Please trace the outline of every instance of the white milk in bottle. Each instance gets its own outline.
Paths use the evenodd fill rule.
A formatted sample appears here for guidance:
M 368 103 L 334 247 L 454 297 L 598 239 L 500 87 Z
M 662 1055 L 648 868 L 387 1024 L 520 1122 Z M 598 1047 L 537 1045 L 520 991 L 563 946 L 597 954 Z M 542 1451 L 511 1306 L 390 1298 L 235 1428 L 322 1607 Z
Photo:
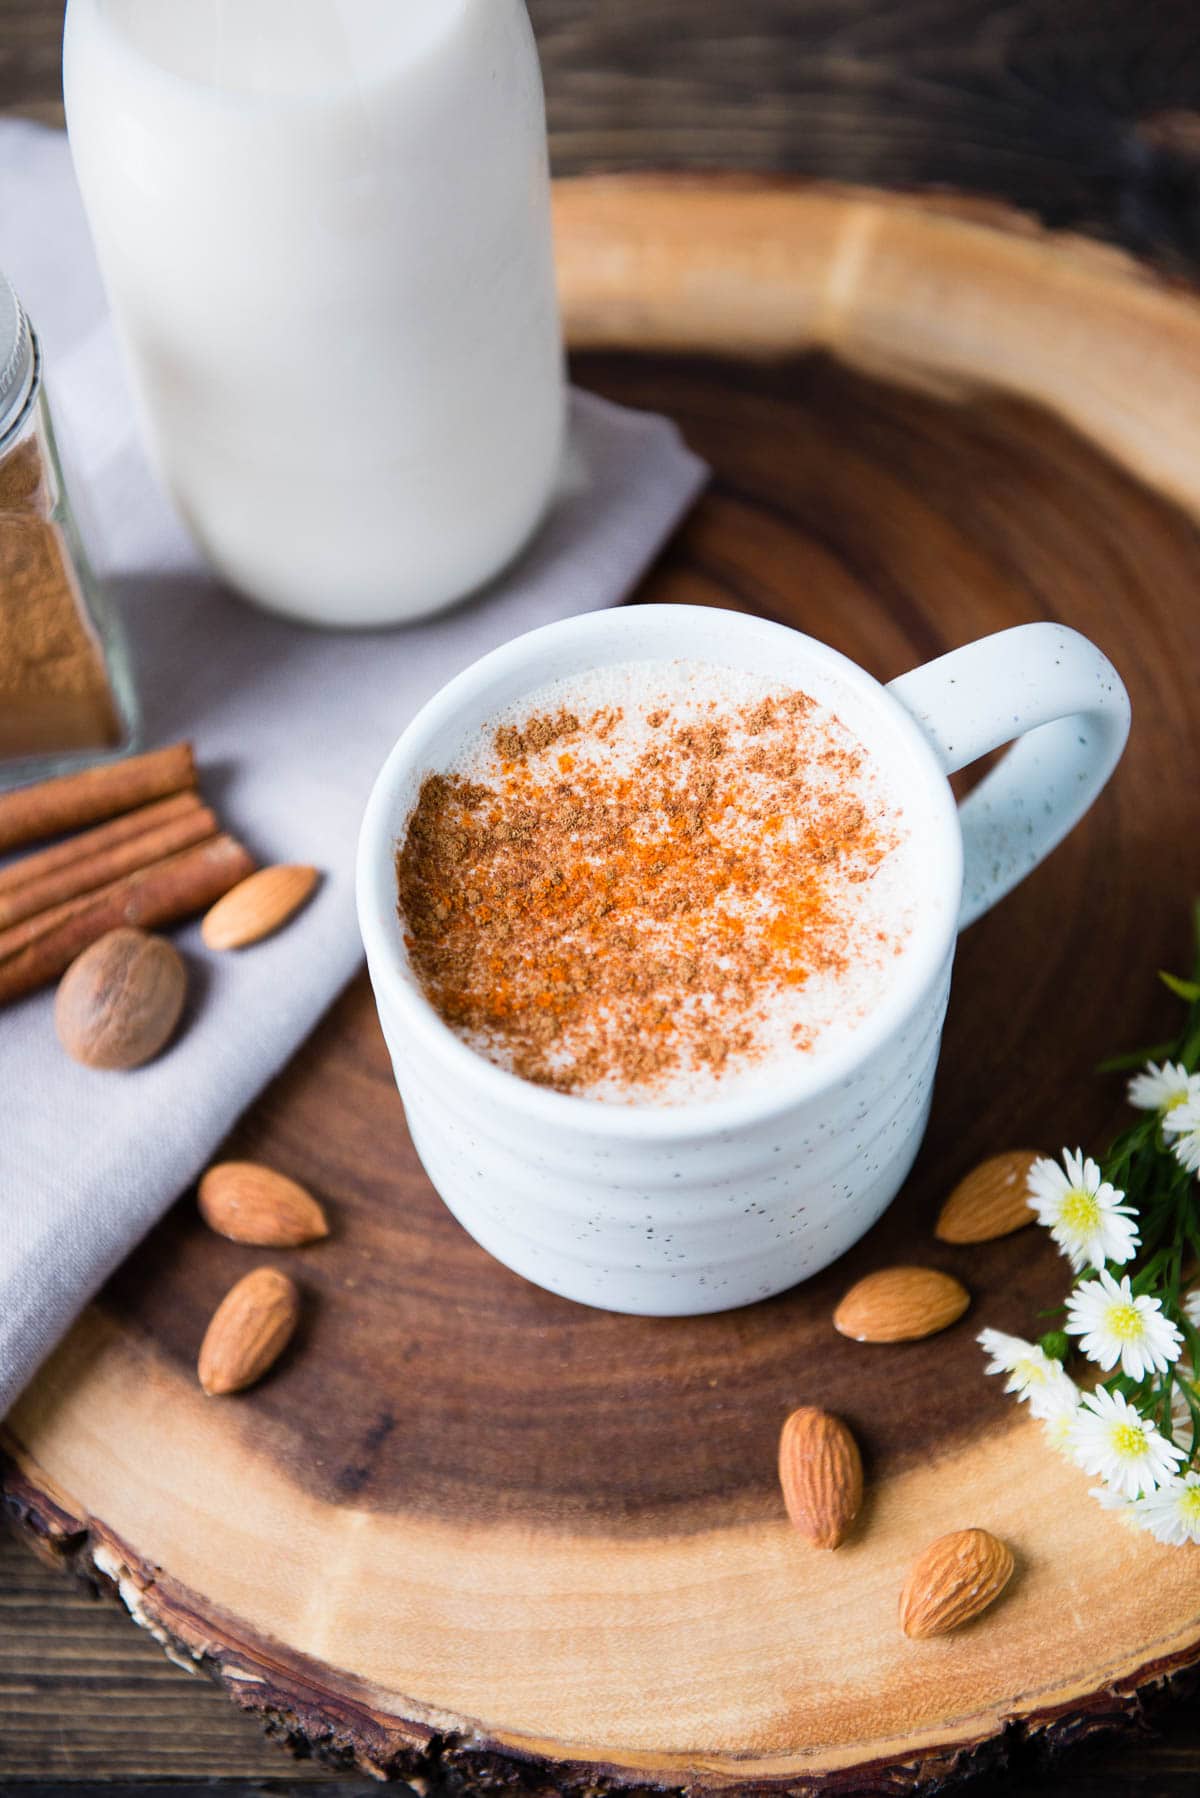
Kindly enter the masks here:
M 267 608 L 322 625 L 378 625 L 412 619 L 456 601 L 498 572 L 534 530 L 548 502 L 560 456 L 565 392 L 552 263 L 543 101 L 536 52 L 523 0 L 69 0 L 63 74 L 72 152 L 109 296 L 158 468 L 210 562 L 235 587 Z

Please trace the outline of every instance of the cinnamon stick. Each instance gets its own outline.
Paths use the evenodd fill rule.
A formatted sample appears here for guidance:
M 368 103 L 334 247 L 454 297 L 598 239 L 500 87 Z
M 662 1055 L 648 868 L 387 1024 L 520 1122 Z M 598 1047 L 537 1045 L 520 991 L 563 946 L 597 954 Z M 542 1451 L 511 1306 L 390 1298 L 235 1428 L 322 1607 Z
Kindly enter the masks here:
M 49 780 L 0 795 L 0 852 L 129 811 L 147 802 L 196 785 L 196 775 L 191 745 L 185 742 L 161 750 Z
M 43 924 L 42 932 L 14 952 L 4 939 L 13 933 L 0 933 L 0 1004 L 18 998 L 57 978 L 84 949 L 110 930 L 125 924 L 149 929 L 170 924 L 204 910 L 254 869 L 255 863 L 244 847 L 229 835 L 222 835 L 128 875 L 15 927 L 18 932 L 31 923 Z
M 25 920 L 36 922 L 39 915 L 62 903 L 106 885 L 121 876 L 160 861 L 185 848 L 217 835 L 221 827 L 213 811 L 199 804 L 181 816 L 99 852 L 85 853 L 42 877 L 27 881 L 9 893 L 0 894 L 0 939 L 9 927 Z
M 197 789 L 187 789 L 161 800 L 155 801 L 49 846 L 17 858 L 0 870 L 0 895 L 4 895 L 87 857 L 95 856 L 179 818 L 203 809 L 203 801 Z

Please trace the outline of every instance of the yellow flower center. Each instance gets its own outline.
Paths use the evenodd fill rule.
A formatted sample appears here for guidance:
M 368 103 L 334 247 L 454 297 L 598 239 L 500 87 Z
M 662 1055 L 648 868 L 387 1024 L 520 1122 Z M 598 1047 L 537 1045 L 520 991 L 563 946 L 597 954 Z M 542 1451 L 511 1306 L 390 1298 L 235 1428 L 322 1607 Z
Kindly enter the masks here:
M 1025 1357 L 1017 1362 L 1013 1371 L 1018 1380 L 1026 1387 L 1046 1384 L 1050 1371 L 1042 1362 L 1031 1357 Z
M 1131 1460 L 1141 1458 L 1146 1450 L 1146 1442 L 1144 1430 L 1140 1424 L 1121 1422 L 1114 1426 L 1111 1439 L 1112 1448 L 1118 1457 Z
M 1178 1499 L 1179 1509 L 1189 1523 L 1200 1523 L 1200 1485 L 1192 1485 L 1185 1488 Z
M 1093 1232 L 1100 1220 L 1100 1210 L 1094 1194 L 1079 1188 L 1071 1188 L 1063 1197 L 1060 1212 L 1060 1220 L 1068 1229 L 1081 1233 Z
M 1184 1089 L 1173 1094 L 1160 1106 L 1160 1115 L 1165 1115 L 1185 1103 L 1189 1096 L 1188 1091 Z
M 1117 1340 L 1126 1343 L 1140 1340 L 1144 1334 L 1144 1319 L 1135 1305 L 1129 1302 L 1121 1302 L 1112 1305 L 1107 1312 L 1105 1322 L 1108 1329 Z

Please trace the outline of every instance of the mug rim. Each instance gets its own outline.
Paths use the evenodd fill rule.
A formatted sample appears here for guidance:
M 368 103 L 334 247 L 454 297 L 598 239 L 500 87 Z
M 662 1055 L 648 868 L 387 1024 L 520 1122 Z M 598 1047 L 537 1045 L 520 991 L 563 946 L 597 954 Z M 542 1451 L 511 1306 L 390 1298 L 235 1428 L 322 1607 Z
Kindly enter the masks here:
M 485 654 L 444 684 L 418 711 L 397 740 L 376 777 L 361 823 L 356 862 L 356 896 L 359 925 L 377 1005 L 394 1009 L 418 1053 L 438 1059 L 448 1072 L 503 1107 L 524 1113 L 533 1122 L 634 1141 L 672 1140 L 726 1132 L 771 1118 L 833 1090 L 871 1058 L 932 993 L 955 936 L 962 883 L 962 846 L 955 801 L 942 763 L 914 717 L 890 691 L 851 658 L 791 626 L 724 608 L 668 604 L 617 606 L 577 615 L 530 630 Z M 636 629 L 639 620 L 664 618 L 683 628 L 690 618 L 710 632 L 716 619 L 733 634 L 754 634 L 784 644 L 864 696 L 906 740 L 918 766 L 926 766 L 932 814 L 945 840 L 945 854 L 937 857 L 936 879 L 942 887 L 944 929 L 928 928 L 904 957 L 905 965 L 893 987 L 847 1040 L 807 1064 L 801 1058 L 787 1084 L 756 1092 L 689 1100 L 666 1105 L 616 1103 L 538 1086 L 497 1064 L 460 1039 L 427 998 L 402 957 L 395 886 L 393 816 L 396 793 L 420 768 L 423 742 L 448 727 L 482 720 L 488 713 L 487 691 L 496 681 L 530 667 L 529 690 L 544 682 L 535 665 L 542 648 L 578 639 L 581 672 L 587 670 L 586 649 Z

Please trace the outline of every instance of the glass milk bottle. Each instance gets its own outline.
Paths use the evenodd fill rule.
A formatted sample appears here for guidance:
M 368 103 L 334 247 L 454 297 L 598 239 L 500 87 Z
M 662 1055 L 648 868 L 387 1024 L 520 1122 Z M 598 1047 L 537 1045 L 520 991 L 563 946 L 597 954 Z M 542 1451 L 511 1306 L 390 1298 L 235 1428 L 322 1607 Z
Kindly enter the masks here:
M 523 0 L 68 0 L 63 76 L 72 153 L 107 289 L 158 469 L 207 557 L 229 584 L 267 608 L 320 625 L 378 625 L 410 620 L 452 603 L 497 574 L 531 535 L 548 503 L 562 446 L 564 381 L 552 262 L 543 100 L 536 51 Z

